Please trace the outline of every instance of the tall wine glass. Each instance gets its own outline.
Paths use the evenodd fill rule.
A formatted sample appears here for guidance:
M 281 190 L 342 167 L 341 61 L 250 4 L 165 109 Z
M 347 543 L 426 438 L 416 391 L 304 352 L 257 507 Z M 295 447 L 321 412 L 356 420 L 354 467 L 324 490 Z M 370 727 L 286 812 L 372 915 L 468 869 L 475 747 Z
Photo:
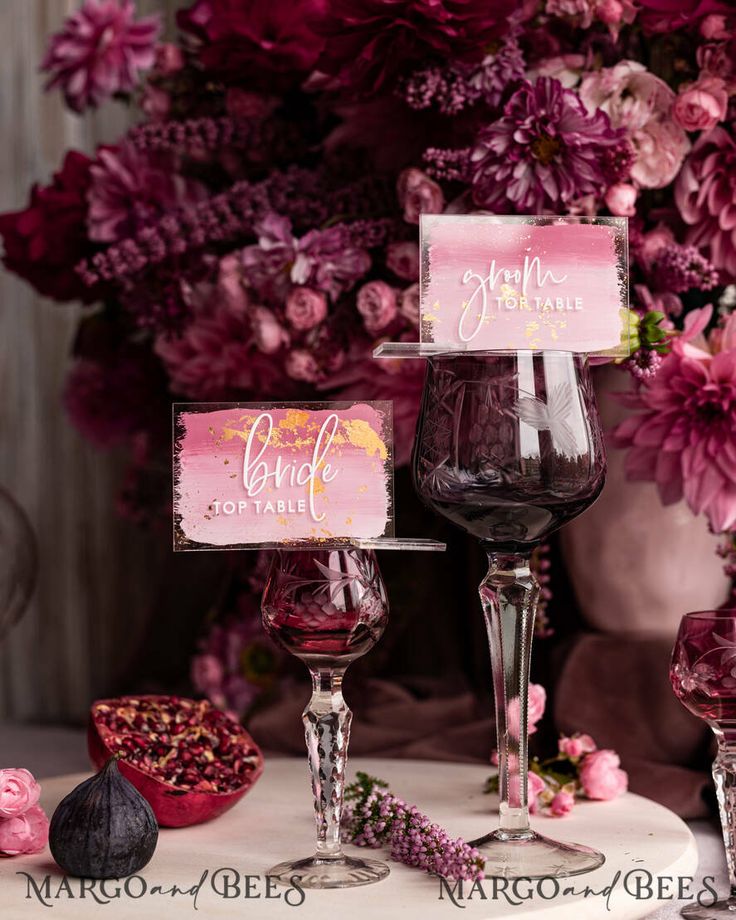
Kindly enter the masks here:
M 576 875 L 603 864 L 603 855 L 586 847 L 549 840 L 530 829 L 527 790 L 527 707 L 530 655 L 539 586 L 529 566 L 534 547 L 593 503 L 603 486 L 605 473 L 604 447 L 588 368 L 584 358 L 566 353 L 510 352 L 435 356 L 429 359 L 413 459 L 415 488 L 428 506 L 480 540 L 488 555 L 489 571 L 479 588 L 491 649 L 499 758 L 500 820 L 498 829 L 473 842 L 486 858 L 486 875 L 514 878 Z
M 290 885 L 295 876 L 303 888 L 340 888 L 371 884 L 389 875 L 389 867 L 378 860 L 350 858 L 342 852 L 340 833 L 347 755 L 352 714 L 342 695 L 342 683 L 347 666 L 374 646 L 384 632 L 388 617 L 388 600 L 374 552 L 349 548 L 341 549 L 278 550 L 274 554 L 262 601 L 263 622 L 267 632 L 291 653 L 305 662 L 312 676 L 313 694 L 303 714 L 317 825 L 317 844 L 315 856 L 277 864 L 268 874 Z
M 712 766 L 722 827 L 730 887 L 729 896 L 709 906 L 691 904 L 681 911 L 682 916 L 694 920 L 736 916 L 736 609 L 688 613 L 682 618 L 673 651 L 670 678 L 675 694 L 687 709 L 708 723 L 717 740 L 718 753 Z

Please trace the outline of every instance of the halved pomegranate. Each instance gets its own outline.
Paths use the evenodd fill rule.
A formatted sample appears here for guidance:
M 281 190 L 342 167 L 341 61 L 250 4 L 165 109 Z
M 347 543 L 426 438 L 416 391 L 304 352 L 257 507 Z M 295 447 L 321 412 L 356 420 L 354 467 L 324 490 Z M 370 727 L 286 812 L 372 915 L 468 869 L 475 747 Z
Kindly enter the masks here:
M 263 768 L 263 754 L 246 730 L 235 720 L 206 701 L 198 701 L 172 696 L 142 695 L 96 701 L 91 707 L 88 740 L 89 753 L 95 767 L 101 768 L 113 754 L 120 754 L 119 769 L 149 802 L 161 827 L 181 827 L 200 823 L 221 815 L 243 797 L 261 775 Z

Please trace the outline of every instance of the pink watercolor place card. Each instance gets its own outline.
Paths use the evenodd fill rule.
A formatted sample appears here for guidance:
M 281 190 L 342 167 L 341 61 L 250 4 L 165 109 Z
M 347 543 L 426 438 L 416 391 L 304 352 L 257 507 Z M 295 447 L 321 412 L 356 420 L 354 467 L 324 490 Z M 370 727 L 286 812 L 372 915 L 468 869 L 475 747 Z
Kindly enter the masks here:
M 325 542 L 352 542 L 393 537 L 392 403 L 388 402 L 334 402 L 301 404 L 174 404 L 174 550 L 181 550 L 267 546 Z
M 627 219 L 607 217 L 595 218 L 531 216 L 527 217 L 479 214 L 459 215 L 421 215 L 421 270 L 420 343 L 412 347 L 400 343 L 384 345 L 376 355 L 384 357 L 450 351 L 484 351 L 557 350 L 617 357 L 629 355 L 628 264 Z

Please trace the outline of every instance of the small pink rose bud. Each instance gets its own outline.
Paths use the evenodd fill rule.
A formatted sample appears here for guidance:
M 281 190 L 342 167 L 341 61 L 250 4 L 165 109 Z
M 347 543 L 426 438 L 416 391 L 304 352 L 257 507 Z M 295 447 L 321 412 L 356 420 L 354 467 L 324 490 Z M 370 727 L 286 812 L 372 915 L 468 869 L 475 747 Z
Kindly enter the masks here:
M 386 266 L 401 279 L 409 281 L 417 281 L 419 274 L 419 248 L 417 243 L 410 241 L 390 243 L 387 249 Z
M 416 168 L 407 168 L 400 174 L 397 183 L 397 190 L 400 203 L 404 211 L 404 219 L 410 223 L 418 223 L 420 214 L 425 213 L 441 213 L 444 206 L 444 197 L 441 187 L 422 171 Z
M 727 27 L 727 21 L 725 15 L 712 13 L 704 17 L 700 24 L 700 34 L 708 41 L 728 39 L 729 35 Z
M 21 815 L 38 802 L 40 795 L 40 786 L 31 773 L 24 768 L 0 769 L 0 818 L 9 818 Z
M 605 203 L 613 215 L 618 216 L 634 216 L 636 212 L 636 203 L 638 192 L 634 186 L 627 183 L 617 183 L 609 188 L 605 196 Z
M 553 798 L 549 806 L 549 813 L 555 817 L 563 817 L 570 813 L 575 803 L 574 796 L 568 792 L 560 791 Z
M 530 814 L 536 814 L 539 807 L 539 796 L 543 794 L 547 788 L 544 780 L 539 775 L 532 771 L 529 771 L 527 780 L 528 806 Z
M 49 820 L 40 805 L 33 805 L 24 814 L 13 817 L 0 819 L 0 854 L 7 856 L 12 856 L 38 853 L 44 849 L 48 841 Z
M 184 58 L 181 50 L 176 44 L 170 43 L 159 43 L 155 48 L 154 70 L 157 75 L 164 76 L 169 76 L 181 70 L 184 65 Z
M 288 344 L 289 340 L 288 335 L 272 311 L 262 306 L 256 306 L 252 312 L 251 321 L 252 330 L 256 346 L 260 351 L 266 354 L 272 354 L 279 351 L 281 347 Z
M 328 312 L 327 297 L 320 291 L 307 287 L 295 287 L 288 295 L 285 312 L 288 320 L 296 330 L 305 331 L 312 329 L 325 319 Z
M 681 90 L 675 100 L 672 109 L 672 117 L 674 122 L 686 131 L 708 131 L 725 118 L 728 106 L 728 94 L 725 83 L 720 77 L 708 76 L 701 78 L 695 83 Z
M 621 23 L 624 15 L 624 8 L 620 0 L 603 0 L 596 8 L 596 14 L 599 20 L 605 24 L 610 26 L 614 26 Z
M 620 767 L 620 757 L 612 750 L 603 749 L 587 754 L 581 764 L 579 777 L 583 792 L 590 799 L 605 801 L 613 799 L 624 793 L 628 787 L 628 776 Z
M 396 295 L 393 289 L 383 281 L 378 280 L 369 282 L 361 287 L 357 295 L 357 308 L 363 318 L 367 331 L 372 334 L 377 334 L 396 318 L 398 311 Z
M 311 383 L 316 382 L 320 377 L 320 370 L 316 360 L 311 353 L 303 349 L 296 349 L 288 353 L 285 364 L 285 370 L 288 376 L 293 379 Z

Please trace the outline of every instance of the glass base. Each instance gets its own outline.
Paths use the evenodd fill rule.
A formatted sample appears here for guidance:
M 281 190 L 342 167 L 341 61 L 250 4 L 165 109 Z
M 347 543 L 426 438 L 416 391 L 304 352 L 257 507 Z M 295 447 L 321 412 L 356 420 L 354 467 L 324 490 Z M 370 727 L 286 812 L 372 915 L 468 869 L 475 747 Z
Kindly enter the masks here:
M 355 887 L 374 883 L 387 877 L 390 871 L 388 865 L 377 860 L 369 859 L 359 859 L 346 856 L 333 858 L 313 857 L 279 863 L 266 874 L 285 885 L 291 885 L 294 878 L 302 888 L 323 889 Z
M 732 920 L 736 917 L 736 898 L 726 898 L 718 901 L 709 906 L 702 906 L 698 904 L 691 904 L 682 909 L 681 916 L 690 920 L 718 920 L 718 918 L 729 918 Z
M 605 861 L 605 856 L 597 850 L 578 844 L 555 841 L 533 832 L 523 836 L 510 836 L 498 830 L 471 842 L 486 859 L 484 873 L 485 877 L 520 878 L 535 879 L 553 877 L 560 878 L 579 875 L 599 868 Z

